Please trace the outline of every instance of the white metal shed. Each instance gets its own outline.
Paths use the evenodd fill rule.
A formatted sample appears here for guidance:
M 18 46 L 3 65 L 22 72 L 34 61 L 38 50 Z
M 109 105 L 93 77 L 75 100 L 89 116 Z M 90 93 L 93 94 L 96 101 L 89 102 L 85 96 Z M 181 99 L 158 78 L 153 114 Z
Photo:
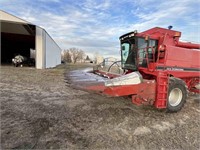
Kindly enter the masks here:
M 53 67 L 61 63 L 61 49 L 57 44 L 46 31 L 42 28 L 29 22 L 0 10 L 0 20 L 1 42 L 1 63 L 10 63 L 11 56 L 12 58 L 15 52 L 16 53 L 20 53 L 28 57 L 31 57 L 30 50 L 35 50 L 35 66 L 37 69 L 41 69 Z

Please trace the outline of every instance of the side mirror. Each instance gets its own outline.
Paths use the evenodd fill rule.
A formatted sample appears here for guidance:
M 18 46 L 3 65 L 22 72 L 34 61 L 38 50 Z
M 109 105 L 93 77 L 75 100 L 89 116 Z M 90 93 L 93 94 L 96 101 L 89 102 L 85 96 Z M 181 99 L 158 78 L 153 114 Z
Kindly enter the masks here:
M 163 59 L 165 57 L 165 53 L 166 47 L 165 45 L 160 45 L 158 51 L 159 51 L 158 55 L 159 53 L 159 59 Z
M 158 50 L 161 51 L 165 51 L 166 47 L 166 46 L 162 44 L 163 45 L 160 45 Z
M 145 42 L 148 43 L 149 41 L 149 36 L 146 35 L 145 38 Z

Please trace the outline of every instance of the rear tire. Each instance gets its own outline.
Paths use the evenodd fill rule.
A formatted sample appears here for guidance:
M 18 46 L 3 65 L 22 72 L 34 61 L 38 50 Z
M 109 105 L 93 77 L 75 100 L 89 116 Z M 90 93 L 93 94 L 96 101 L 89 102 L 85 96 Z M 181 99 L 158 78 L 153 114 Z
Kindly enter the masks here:
M 182 80 L 177 78 L 171 77 L 169 80 L 168 96 L 167 107 L 167 112 L 176 112 L 180 110 L 181 110 L 181 109 L 184 105 L 186 101 L 187 97 L 187 90 L 185 82 Z

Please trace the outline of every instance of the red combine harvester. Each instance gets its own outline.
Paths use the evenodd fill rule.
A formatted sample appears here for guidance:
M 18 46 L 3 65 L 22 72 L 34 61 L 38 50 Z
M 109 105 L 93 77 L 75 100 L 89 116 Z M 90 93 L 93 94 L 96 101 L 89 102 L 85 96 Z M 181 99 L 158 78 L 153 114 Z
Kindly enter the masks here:
M 156 27 L 140 33 L 136 31 L 125 34 L 120 37 L 121 47 L 121 64 L 125 74 L 115 74 L 95 69 L 91 70 L 85 70 L 73 71 L 68 75 L 73 85 L 82 89 L 97 91 L 110 96 L 132 96 L 132 103 L 139 105 L 144 104 L 153 105 L 157 108 L 165 109 L 169 112 L 176 112 L 181 109 L 186 101 L 189 90 L 191 92 L 200 93 L 200 44 L 189 43 L 185 42 L 180 42 L 181 32 L 162 28 Z

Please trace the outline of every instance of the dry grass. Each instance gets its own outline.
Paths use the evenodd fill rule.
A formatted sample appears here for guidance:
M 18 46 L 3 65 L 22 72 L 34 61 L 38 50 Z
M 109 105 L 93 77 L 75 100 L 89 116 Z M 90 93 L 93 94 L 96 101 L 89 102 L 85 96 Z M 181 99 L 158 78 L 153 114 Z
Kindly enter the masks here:
M 131 99 L 125 98 L 111 98 L 82 91 L 71 88 L 66 82 L 64 74 L 75 69 L 87 67 L 92 65 L 70 64 L 57 66 L 56 68 L 43 70 L 39 70 L 32 68 L 16 68 L 9 66 L 2 66 L 0 70 L 1 79 L 0 77 L 1 95 L 0 99 L 1 105 L 1 149 L 91 149 L 179 149 L 189 149 L 194 150 L 200 148 L 200 142 L 199 97 L 192 95 L 189 97 L 185 106 L 179 113 L 167 114 L 148 106 L 138 107 L 131 103 Z

